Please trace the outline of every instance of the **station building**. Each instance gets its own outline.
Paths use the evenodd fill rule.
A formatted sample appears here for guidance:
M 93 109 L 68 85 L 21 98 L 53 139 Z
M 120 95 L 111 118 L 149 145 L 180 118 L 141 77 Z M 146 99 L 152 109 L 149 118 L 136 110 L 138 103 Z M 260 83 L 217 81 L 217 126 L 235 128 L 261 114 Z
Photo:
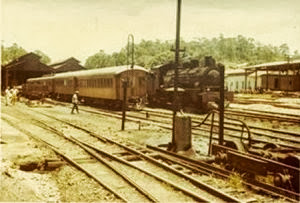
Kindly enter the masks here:
M 85 70 L 85 68 L 79 64 L 80 62 L 80 61 L 72 57 L 69 58 L 63 61 L 51 64 L 50 66 L 53 70 L 54 73 L 68 72 L 71 71 Z
M 260 89 L 278 91 L 300 91 L 300 60 L 289 62 L 279 62 L 267 63 L 251 66 L 246 67 L 232 70 L 227 70 L 225 73 L 225 85 L 229 91 L 239 92 L 244 91 L 252 91 Z
M 54 70 L 48 66 L 40 61 L 41 57 L 34 53 L 30 52 L 18 58 L 3 66 L 1 66 L 1 88 L 3 91 L 6 87 L 10 86 L 8 87 L 18 86 L 24 84 L 28 78 L 39 77 L 46 74 L 51 74 Z

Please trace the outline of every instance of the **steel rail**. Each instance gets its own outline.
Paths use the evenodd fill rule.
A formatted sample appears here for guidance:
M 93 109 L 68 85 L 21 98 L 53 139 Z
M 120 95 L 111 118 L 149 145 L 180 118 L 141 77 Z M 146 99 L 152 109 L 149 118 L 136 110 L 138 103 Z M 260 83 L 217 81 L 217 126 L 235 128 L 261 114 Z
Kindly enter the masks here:
M 129 201 L 113 189 L 108 185 L 106 184 L 86 169 L 78 164 L 77 162 L 70 157 L 65 154 L 59 150 L 51 144 L 44 140 L 39 138 L 23 128 L 16 124 L 3 117 L 3 114 L 1 118 L 2 119 L 6 121 L 6 122 L 17 129 L 21 132 L 29 136 L 38 141 L 43 143 L 50 148 L 56 153 L 66 160 L 68 163 L 75 167 L 79 170 L 85 173 L 85 174 L 93 179 L 102 186 L 113 194 L 118 198 L 125 202 L 127 202 Z
M 200 196 L 197 194 L 178 185 L 178 184 L 171 182 L 171 181 L 157 175 L 145 169 L 140 168 L 137 166 L 129 162 L 105 151 L 91 144 L 87 143 L 83 141 L 78 140 L 78 141 L 87 146 L 91 148 L 101 154 L 119 162 L 127 165 L 150 176 L 169 185 L 178 190 L 183 192 L 184 194 L 188 195 L 198 201 L 203 202 L 209 202 L 209 200 L 207 198 Z
M 171 167 L 161 163 L 153 158 L 142 153 L 136 150 L 117 142 L 112 140 L 107 140 L 110 142 L 124 148 L 129 151 L 142 157 L 152 162 L 156 165 L 158 165 L 180 176 L 187 179 L 192 183 L 197 186 L 220 198 L 221 198 L 225 201 L 230 202 L 240 202 L 239 200 L 229 195 L 210 186 L 196 179 L 191 176 L 186 174 Z
M 157 179 L 166 183 L 177 189 L 190 196 L 196 200 L 202 202 L 209 202 L 209 200 L 203 197 L 202 197 L 195 193 L 177 185 L 176 184 L 171 182 L 166 179 L 160 177 L 137 167 L 134 167 L 137 169 L 144 172 L 149 175 L 156 178 Z M 98 136 L 94 133 L 84 128 L 78 127 L 78 126 L 75 128 L 83 130 L 84 132 L 91 133 L 91 135 L 97 138 L 102 141 L 105 140 L 107 143 L 108 139 L 98 135 Z M 73 126 L 73 124 L 56 118 L 46 114 L 42 113 L 40 114 L 50 117 L 54 119 L 70 125 Z M 77 139 L 74 139 L 74 136 L 73 139 L 84 144 L 84 142 Z M 57 131 L 56 129 L 51 127 L 51 131 Z M 102 153 L 108 155 L 108 153 L 103 151 L 102 152 Z M 91 145 L 88 147 L 92 148 Z M 66 139 L 69 139 L 67 136 Z M 128 163 L 130 164 L 129 161 Z M 39 122 L 38 120 L 37 122 Z M 60 132 L 59 134 L 61 134 Z
M 157 125 L 162 128 L 170 130 L 172 130 L 172 127 L 161 125 L 162 122 L 154 119 L 148 119 L 136 116 L 133 116 L 128 114 L 127 116 L 127 120 L 134 122 L 140 122 L 140 118 L 144 120 L 144 122 L 148 123 L 148 122 L 153 124 L 153 122 L 155 123 L 159 123 Z M 83 110 L 82 108 L 82 111 L 84 111 L 95 114 L 99 114 L 114 117 L 120 119 L 120 115 L 116 113 L 105 113 L 93 110 Z M 253 138 L 250 140 L 254 143 L 262 143 L 266 144 L 270 142 L 260 139 Z M 298 149 L 298 147 L 296 147 L 289 145 L 281 143 L 277 144 L 282 147 L 290 148 L 294 149 Z M 240 139 L 240 136 L 224 133 L 226 136 Z M 209 137 L 209 136 L 198 133 L 193 132 L 193 134 L 202 136 Z M 210 130 L 202 129 L 202 128 L 198 130 L 201 130 L 205 132 L 210 132 Z M 217 140 L 217 138 L 212 138 L 215 140 Z M 170 124 L 165 123 L 165 124 L 170 125 Z M 217 133 L 216 131 L 213 133 Z M 132 118 L 129 118 L 130 117 Z
M 300 123 L 300 119 L 298 118 L 287 117 L 279 116 L 263 115 L 264 114 L 251 113 L 238 111 L 226 110 L 226 114 L 229 115 L 240 116 L 254 118 L 265 119 L 272 120 L 276 120 L 284 122 L 299 123 Z
M 280 113 L 269 111 L 258 110 L 250 109 L 243 108 L 231 107 L 226 108 L 229 110 L 239 110 L 252 112 L 257 113 L 255 112 L 265 113 L 279 115 L 289 116 L 293 117 L 300 118 L 300 115 L 291 114 L 287 113 Z
M 259 127 L 259 126 L 248 125 L 249 128 L 252 129 L 256 129 L 261 130 L 268 131 L 276 133 L 286 134 L 298 137 L 300 137 L 300 133 L 296 132 L 289 131 L 283 130 L 279 130 L 268 128 Z M 156 116 L 165 118 L 169 118 L 168 115 L 171 115 L 166 112 L 157 112 L 153 111 L 145 110 L 148 115 L 154 114 Z M 205 118 L 203 119 L 204 116 L 192 115 L 191 115 L 193 122 L 198 124 L 202 122 L 206 119 Z M 227 122 L 225 120 L 224 124 L 239 126 L 242 126 L 238 123 L 235 123 Z M 199 119 L 202 119 L 202 121 L 199 121 Z M 151 114 L 148 113 L 151 112 Z M 207 120 L 210 121 L 210 119 Z
M 158 164 L 164 168 L 169 170 L 174 173 L 188 179 L 196 185 L 210 191 L 219 195 L 226 201 L 235 202 L 239 202 L 238 200 L 226 194 L 221 192 L 220 194 L 217 194 L 221 191 L 217 191 L 213 188 L 197 180 L 192 177 L 177 171 L 172 168 L 162 164 L 158 162 L 154 159 L 148 156 L 146 156 L 140 152 L 137 151 L 129 148 L 121 144 L 99 135 L 98 136 L 94 133 L 91 132 L 93 136 L 94 136 L 102 141 L 102 140 L 106 140 L 106 142 L 110 142 L 117 145 L 122 147 L 130 151 L 140 155 L 144 157 L 144 155 L 148 159 L 156 164 Z M 57 120 L 59 120 L 67 124 L 70 124 L 67 122 L 53 117 L 53 118 Z M 85 132 L 90 132 L 89 130 L 79 127 L 76 128 L 84 129 Z M 46 116 L 48 116 L 48 115 L 43 113 L 40 113 Z M 53 116 L 49 116 L 50 117 L 52 117 Z
M 120 170 L 119 170 L 107 161 L 101 157 L 79 142 L 78 141 L 77 139 L 71 136 L 70 137 L 65 135 L 64 134 L 64 133 L 38 120 L 35 121 L 39 123 L 40 123 L 42 128 L 49 130 L 57 134 L 70 141 L 79 146 L 92 156 L 105 165 L 117 174 L 127 182 L 135 188 L 142 194 L 151 201 L 154 202 L 159 202 L 157 198 L 156 198 L 151 194 L 145 190 L 141 187 L 134 181 L 124 173 Z M 85 132 L 87 132 L 87 130 L 82 130 Z M 96 134 L 92 135 L 95 136 L 95 135 Z
M 265 134 L 255 131 L 251 131 L 251 133 L 252 135 L 269 137 L 270 138 L 275 139 L 279 139 L 283 141 L 286 141 L 294 143 L 300 143 L 300 141 L 298 141 L 292 138 L 286 138 L 284 137 L 267 134 Z M 288 134 L 299 137 L 300 135 L 299 133 L 292 132 L 288 132 L 264 128 L 252 126 L 247 125 L 250 129 L 253 128 L 269 131 L 279 133 L 284 133 Z M 233 127 L 228 126 L 229 125 L 235 126 L 242 127 L 242 125 L 238 123 L 225 122 L 225 123 L 227 126 L 224 126 L 225 131 L 226 130 L 230 130 L 240 132 L 242 131 L 238 129 Z M 208 126 L 211 125 L 204 122 L 209 121 L 211 120 L 207 117 L 211 114 L 207 114 L 205 118 L 201 121 L 192 121 L 198 125 L 191 127 L 194 129 L 200 125 L 206 125 Z M 290 145 L 280 144 L 279 145 L 283 147 L 287 147 L 297 149 L 299 148 Z M 253 139 L 254 142 L 258 142 L 269 143 L 266 141 L 257 139 Z M 155 122 L 158 122 L 154 119 L 147 119 L 147 120 Z M 231 137 L 236 137 L 236 136 L 228 134 L 224 134 Z M 217 127 L 220 126 L 217 124 L 213 124 Z M 166 116 L 162 116 L 160 117 L 169 118 Z M 231 118 L 225 117 L 227 119 L 232 120 Z M 206 130 L 204 131 L 208 132 L 210 131 Z M 218 131 L 214 132 L 217 133 L 217 132 Z M 142 117 L 137 117 L 140 118 Z
M 205 171 L 205 174 L 213 174 L 217 176 L 219 176 L 223 178 L 229 178 L 233 173 L 230 171 L 213 166 L 200 160 L 196 160 L 182 155 L 177 154 L 173 152 L 167 151 L 154 146 L 148 145 L 147 144 L 147 148 L 163 153 L 176 158 L 179 159 L 178 164 L 183 163 L 190 165 L 197 168 L 201 168 L 199 172 L 204 171 Z M 285 198 L 290 201 L 299 201 L 300 197 L 299 193 L 296 193 L 292 191 L 281 188 L 268 184 L 260 182 L 256 180 L 247 178 L 243 180 L 243 184 L 244 184 L 253 188 L 254 188 L 258 187 L 260 190 L 277 197 L 280 197 Z

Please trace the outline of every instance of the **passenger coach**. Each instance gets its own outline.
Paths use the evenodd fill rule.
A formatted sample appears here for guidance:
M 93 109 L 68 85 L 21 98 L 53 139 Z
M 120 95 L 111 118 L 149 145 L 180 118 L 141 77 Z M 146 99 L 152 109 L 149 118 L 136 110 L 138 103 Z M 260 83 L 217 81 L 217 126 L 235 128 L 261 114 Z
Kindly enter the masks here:
M 29 97 L 33 96 L 33 95 L 48 96 L 66 101 L 71 101 L 72 94 L 78 89 L 80 99 L 84 99 L 85 103 L 90 103 L 115 107 L 120 107 L 123 99 L 123 92 L 122 81 L 126 80 L 130 81 L 127 88 L 127 97 L 129 102 L 141 102 L 146 96 L 146 79 L 148 72 L 144 67 L 136 66 L 132 69 L 125 65 L 126 66 L 120 66 L 103 68 L 86 70 L 56 74 L 52 76 L 28 79 L 25 86 L 25 94 Z

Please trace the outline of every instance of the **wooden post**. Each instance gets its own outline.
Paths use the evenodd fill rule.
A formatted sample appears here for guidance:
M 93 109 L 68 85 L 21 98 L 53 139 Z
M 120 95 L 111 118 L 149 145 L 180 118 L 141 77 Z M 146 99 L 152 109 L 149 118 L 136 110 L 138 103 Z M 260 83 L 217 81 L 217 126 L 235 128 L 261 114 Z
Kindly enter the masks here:
M 245 92 L 247 89 L 247 69 L 245 69 L 245 80 L 244 83 L 245 81 L 244 88 Z
M 278 74 L 278 90 L 281 90 L 280 83 L 281 85 L 280 79 L 281 81 L 281 76 L 280 69 L 279 67 Z
M 257 90 L 257 69 L 255 69 L 255 90 Z
M 270 89 L 269 88 L 269 80 L 268 73 L 268 69 L 266 69 L 266 90 Z

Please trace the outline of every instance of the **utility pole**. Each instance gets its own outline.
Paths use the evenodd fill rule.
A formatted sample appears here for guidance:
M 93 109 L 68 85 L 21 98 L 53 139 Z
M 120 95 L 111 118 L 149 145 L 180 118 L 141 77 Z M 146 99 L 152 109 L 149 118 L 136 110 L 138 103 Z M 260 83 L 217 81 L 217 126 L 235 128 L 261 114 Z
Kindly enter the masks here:
M 174 81 L 174 89 L 173 108 L 173 120 L 172 139 L 172 147 L 176 146 L 175 143 L 175 122 L 176 114 L 178 110 L 178 71 L 179 61 L 180 43 L 180 27 L 181 9 L 181 0 L 178 0 L 177 5 L 176 27 L 176 31 L 175 50 L 175 61 L 174 74 L 175 72 Z
M 122 112 L 122 121 L 121 130 L 123 131 L 125 128 L 126 113 L 127 103 L 127 87 L 130 85 L 129 80 L 129 75 L 127 71 L 127 78 L 123 80 L 122 79 L 123 95 Z M 131 71 L 134 67 L 134 36 L 131 34 L 128 35 L 127 53 L 127 65 L 129 65 L 130 51 L 130 42 L 131 44 L 131 58 L 132 56 L 131 65 Z
M 224 73 L 225 69 L 224 65 L 221 65 L 220 68 L 220 94 L 219 111 L 219 145 L 223 145 L 224 139 Z

